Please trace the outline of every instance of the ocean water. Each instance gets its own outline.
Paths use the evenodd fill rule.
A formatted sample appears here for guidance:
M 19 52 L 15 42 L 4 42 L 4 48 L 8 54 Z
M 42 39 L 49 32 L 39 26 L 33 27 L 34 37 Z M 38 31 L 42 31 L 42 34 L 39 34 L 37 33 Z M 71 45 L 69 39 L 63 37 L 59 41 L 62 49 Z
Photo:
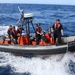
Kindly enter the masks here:
M 16 24 L 16 23 L 20 17 L 20 13 L 18 9 L 18 5 L 21 9 L 23 9 L 25 13 L 32 13 L 34 14 L 34 18 L 33 22 L 34 26 L 38 23 L 40 23 L 42 28 L 43 29 L 47 31 L 48 27 L 51 27 L 57 18 L 59 18 L 60 19 L 64 29 L 64 34 L 67 35 L 75 35 L 75 6 L 63 5 L 49 5 L 33 4 L 0 4 L 0 35 L 6 35 L 7 33 L 8 26 L 11 24 L 16 26 L 16 28 L 18 24 Z M 69 53 L 69 52 L 65 54 L 61 54 L 48 56 L 44 56 L 47 58 L 39 57 L 41 56 L 35 57 L 31 57 L 15 56 L 15 55 L 10 53 L 0 52 L 0 75 L 75 75 L 75 53 Z M 31 28 L 30 27 L 32 33 L 33 31 L 31 26 Z M 19 24 L 21 24 L 20 21 Z

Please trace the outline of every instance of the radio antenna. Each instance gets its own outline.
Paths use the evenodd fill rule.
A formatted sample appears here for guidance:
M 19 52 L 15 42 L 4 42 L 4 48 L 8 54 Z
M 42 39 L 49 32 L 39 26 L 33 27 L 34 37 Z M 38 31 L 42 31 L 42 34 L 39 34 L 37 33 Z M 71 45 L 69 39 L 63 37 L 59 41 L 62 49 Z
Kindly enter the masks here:
M 18 7 L 19 11 L 22 15 L 23 9 L 20 9 L 19 5 Z

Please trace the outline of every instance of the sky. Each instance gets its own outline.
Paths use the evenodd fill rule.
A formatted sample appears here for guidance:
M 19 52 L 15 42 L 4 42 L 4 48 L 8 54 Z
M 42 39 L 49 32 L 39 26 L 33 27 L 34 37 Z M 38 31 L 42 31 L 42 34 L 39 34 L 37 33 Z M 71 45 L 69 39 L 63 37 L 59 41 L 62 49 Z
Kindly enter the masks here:
M 69 5 L 75 5 L 75 0 L 0 0 L 0 3 L 23 3 L 28 4 L 26 3 L 35 4 L 61 4 L 64 5 L 62 4 Z

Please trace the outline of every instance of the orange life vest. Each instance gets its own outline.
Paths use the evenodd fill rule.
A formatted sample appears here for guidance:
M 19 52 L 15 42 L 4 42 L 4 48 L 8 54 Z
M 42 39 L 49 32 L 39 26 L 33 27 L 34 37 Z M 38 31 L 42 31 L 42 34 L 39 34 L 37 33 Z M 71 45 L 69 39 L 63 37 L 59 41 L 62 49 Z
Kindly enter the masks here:
M 12 31 L 12 28 L 9 28 L 8 31 Z
M 56 28 L 60 28 L 61 25 L 59 24 L 61 23 L 57 24 L 55 22 L 54 26 L 55 30 Z
M 12 28 L 9 28 L 8 31 L 8 36 L 10 37 L 12 30 Z
M 22 32 L 22 29 L 20 28 L 17 29 L 21 32 Z
M 13 35 L 17 35 L 17 34 L 16 30 L 12 30 L 12 32 L 15 34 Z
M 40 34 L 42 30 L 41 27 L 39 27 L 35 29 L 37 30 L 35 31 L 38 31 Z
M 45 35 L 48 41 L 51 37 L 51 35 L 49 33 L 46 33 Z

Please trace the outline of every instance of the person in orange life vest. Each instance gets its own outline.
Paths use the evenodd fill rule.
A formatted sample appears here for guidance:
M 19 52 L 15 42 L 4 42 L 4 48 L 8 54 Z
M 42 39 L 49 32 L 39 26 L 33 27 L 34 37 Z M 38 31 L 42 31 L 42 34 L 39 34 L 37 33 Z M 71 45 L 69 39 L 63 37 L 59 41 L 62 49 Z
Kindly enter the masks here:
M 41 29 L 40 24 L 37 24 L 36 27 L 36 44 L 39 44 L 40 38 L 41 40 L 41 35 L 40 35 L 42 31 L 42 27 Z
M 7 31 L 8 37 L 10 40 L 11 43 L 11 35 L 12 29 L 12 25 L 10 25 Z
M 8 37 L 10 37 L 12 29 L 12 25 L 10 25 L 7 32 L 8 33 Z
M 17 36 L 21 36 L 22 34 L 22 30 L 23 30 L 20 25 L 18 25 L 17 32 Z
M 17 44 L 17 37 L 18 39 L 17 35 L 17 31 L 15 30 L 15 26 L 14 27 L 13 25 L 11 34 L 12 42 L 13 40 L 14 44 Z
M 60 19 L 56 19 L 56 21 L 53 25 L 52 27 L 54 31 L 54 43 L 56 43 L 56 38 L 58 38 L 58 42 L 60 45 L 61 41 L 61 33 L 63 37 L 64 33 L 63 32 L 63 27 L 61 23 L 60 24 Z
M 49 41 L 53 33 L 52 34 L 51 26 L 50 28 L 49 26 L 48 31 L 45 35 L 48 41 Z

